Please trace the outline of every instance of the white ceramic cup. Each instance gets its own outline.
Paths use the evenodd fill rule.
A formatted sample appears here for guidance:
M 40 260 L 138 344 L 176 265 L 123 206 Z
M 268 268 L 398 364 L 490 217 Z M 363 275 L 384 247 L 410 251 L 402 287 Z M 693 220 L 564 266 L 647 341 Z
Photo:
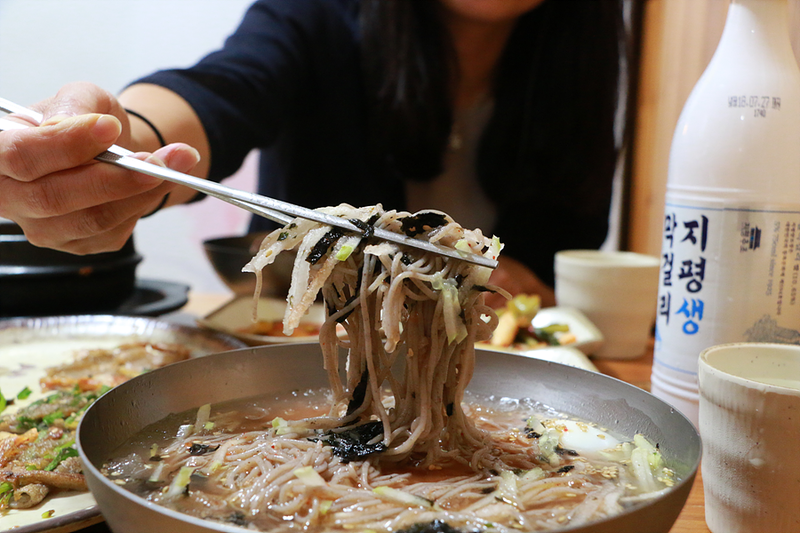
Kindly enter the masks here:
M 706 522 L 713 533 L 797 533 L 800 529 L 800 454 L 797 449 L 800 438 L 800 345 L 754 343 L 738 343 L 714 346 L 702 352 L 699 361 L 699 425 L 703 445 L 702 476 L 704 485 Z
M 592 250 L 565 250 L 557 253 L 555 257 L 555 294 L 557 305 L 577 308 L 600 329 L 605 341 L 593 354 L 598 357 L 617 359 L 631 359 L 643 355 L 647 347 L 657 310 L 659 258 L 631 252 L 616 252 Z

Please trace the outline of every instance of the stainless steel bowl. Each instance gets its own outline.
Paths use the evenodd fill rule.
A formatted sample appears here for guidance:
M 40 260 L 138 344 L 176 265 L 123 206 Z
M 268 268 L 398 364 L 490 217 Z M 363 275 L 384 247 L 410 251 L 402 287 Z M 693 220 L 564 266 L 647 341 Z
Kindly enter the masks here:
M 204 404 L 300 389 L 324 387 L 328 384 L 318 344 L 300 344 L 259 347 L 223 353 L 180 363 L 143 375 L 115 388 L 97 401 L 86 413 L 78 430 L 78 444 L 88 484 L 109 526 L 117 533 L 138 533 L 144 531 L 168 531 L 172 533 L 239 532 L 241 528 L 201 520 L 155 505 L 119 487 L 100 473 L 99 469 L 118 447 L 140 430 L 172 413 L 178 413 Z M 640 504 L 615 517 L 580 527 L 558 530 L 573 533 L 667 533 L 677 518 L 688 496 L 700 461 L 701 445 L 698 433 L 686 418 L 649 393 L 608 376 L 558 364 L 509 354 L 479 350 L 477 356 L 477 370 L 468 390 L 479 394 L 536 399 L 555 409 L 592 421 L 624 435 L 643 433 L 658 444 L 667 464 L 674 468 L 681 480 L 667 493 L 652 501 Z

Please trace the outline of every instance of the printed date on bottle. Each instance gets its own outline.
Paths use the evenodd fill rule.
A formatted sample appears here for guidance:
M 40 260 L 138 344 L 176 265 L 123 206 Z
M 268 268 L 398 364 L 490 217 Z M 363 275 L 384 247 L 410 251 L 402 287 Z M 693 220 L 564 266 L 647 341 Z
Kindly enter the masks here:
M 755 117 L 766 117 L 767 110 L 781 111 L 781 98 L 776 96 L 739 95 L 733 95 L 728 97 L 728 107 L 740 109 L 752 109 Z

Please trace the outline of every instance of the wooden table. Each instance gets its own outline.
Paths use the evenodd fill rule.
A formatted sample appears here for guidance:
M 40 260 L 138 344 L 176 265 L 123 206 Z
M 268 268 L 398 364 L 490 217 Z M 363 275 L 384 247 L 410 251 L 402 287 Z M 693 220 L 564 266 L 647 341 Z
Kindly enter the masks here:
M 652 361 L 652 348 L 647 355 L 635 360 L 627 361 L 614 361 L 598 359 L 592 360 L 598 368 L 603 373 L 648 390 L 650 386 L 650 377 Z M 704 519 L 704 497 L 701 477 L 699 471 L 686 504 L 670 533 L 710 533 Z M 216 309 L 232 297 L 227 294 L 216 294 L 190 293 L 187 305 L 179 312 L 185 320 L 186 316 L 201 317 Z M 92 528 L 86 529 L 80 533 L 107 533 L 109 529 L 103 524 L 98 524 Z

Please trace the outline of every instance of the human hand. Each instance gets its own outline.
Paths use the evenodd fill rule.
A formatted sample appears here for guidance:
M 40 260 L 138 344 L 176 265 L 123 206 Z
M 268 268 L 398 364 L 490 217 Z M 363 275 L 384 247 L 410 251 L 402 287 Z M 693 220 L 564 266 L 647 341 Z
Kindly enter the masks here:
M 140 148 L 131 141 L 126 113 L 113 95 L 93 85 L 83 83 L 64 86 L 55 97 L 32 106 L 43 114 L 42 124 L 37 126 L 27 119 L 17 118 L 35 127 L 0 132 L 0 216 L 11 219 L 21 226 L 32 244 L 80 254 L 94 253 L 119 249 L 130 236 L 137 220 L 152 211 L 175 186 L 159 179 L 94 161 L 94 157 L 115 143 L 133 150 Z M 135 157 L 187 173 L 197 164 L 198 154 L 193 148 L 182 144 L 172 144 L 151 153 L 138 151 Z
M 510 257 L 501 255 L 498 260 L 498 267 L 494 269 L 490 279 L 490 284 L 498 286 L 509 292 L 512 297 L 521 294 L 539 295 L 541 299 L 541 307 L 555 306 L 555 299 L 554 290 L 543 282 L 526 266 L 520 262 Z M 507 299 L 501 295 L 494 293 L 486 293 L 486 304 L 496 309 L 505 307 Z

